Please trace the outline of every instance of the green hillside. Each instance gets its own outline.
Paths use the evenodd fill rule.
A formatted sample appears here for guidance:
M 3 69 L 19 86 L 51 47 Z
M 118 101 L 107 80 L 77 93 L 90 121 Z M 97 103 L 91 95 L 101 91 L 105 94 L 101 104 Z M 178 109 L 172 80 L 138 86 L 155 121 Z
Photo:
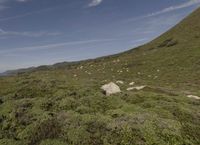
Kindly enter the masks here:
M 200 145 L 200 100 L 186 97 L 192 95 L 200 96 L 200 9 L 198 9 L 173 28 L 155 40 L 145 45 L 120 54 L 95 59 L 72 63 L 61 63 L 51 66 L 43 66 L 19 73 L 12 76 L 0 77 L 0 145 Z M 100 87 L 108 82 L 124 81 L 124 84 L 118 84 L 123 92 L 109 96 L 105 96 Z M 131 87 L 130 82 L 135 82 L 135 86 L 146 86 L 143 90 L 126 90 Z

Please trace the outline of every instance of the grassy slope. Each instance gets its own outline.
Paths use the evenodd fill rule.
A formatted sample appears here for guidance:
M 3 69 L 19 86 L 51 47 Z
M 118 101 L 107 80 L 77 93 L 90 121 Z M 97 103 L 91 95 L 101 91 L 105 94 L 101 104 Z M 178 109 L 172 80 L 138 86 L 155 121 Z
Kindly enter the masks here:
M 74 64 L 59 64 L 59 67 L 46 68 L 10 77 L 4 77 L 0 78 L 0 145 L 27 144 L 36 144 L 47 145 L 56 144 L 60 145 L 64 144 L 77 145 L 87 144 L 96 145 L 114 145 L 118 144 L 122 145 L 137 144 L 160 144 L 164 145 L 175 144 L 200 144 L 200 106 L 200 102 L 186 97 L 187 94 L 191 94 L 200 95 L 200 63 L 199 59 L 200 53 L 200 9 L 199 9 L 172 29 L 157 39 L 143 46 L 117 55 L 81 62 Z M 123 93 L 107 97 L 101 93 L 100 86 L 108 82 L 122 80 L 126 83 L 120 86 Z M 147 85 L 148 87 L 141 91 L 126 91 L 126 89 L 133 80 L 138 85 Z

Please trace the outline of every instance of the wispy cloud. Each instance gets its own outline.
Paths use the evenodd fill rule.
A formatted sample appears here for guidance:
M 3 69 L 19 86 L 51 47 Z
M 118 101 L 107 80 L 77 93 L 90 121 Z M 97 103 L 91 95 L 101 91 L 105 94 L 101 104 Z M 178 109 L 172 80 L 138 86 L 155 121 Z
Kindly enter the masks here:
M 92 0 L 88 5 L 88 7 L 94 7 L 99 5 L 104 1 L 102 0 Z
M 47 12 L 55 9 L 59 7 L 60 6 L 54 6 L 56 7 L 52 7 L 39 10 L 34 11 L 27 13 L 26 13 L 19 15 L 8 17 L 4 18 L 0 18 L 0 21 L 6 21 L 16 19 L 21 18 L 35 14 L 39 14 L 43 12 Z
M 181 9 L 192 6 L 198 4 L 200 4 L 200 0 L 190 0 L 187 2 L 183 3 L 179 5 L 172 6 L 167 8 L 165 8 L 161 10 L 147 15 L 146 17 L 149 17 L 159 15 L 161 14 L 170 12 L 176 10 Z
M 142 39 L 138 39 L 131 41 L 131 42 L 135 44 L 143 42 L 149 40 L 149 38 L 140 38 Z
M 18 2 L 27 2 L 31 0 L 29 0 L 15 0 Z
M 10 1 L 22 2 L 26 2 L 31 0 L 0 0 L 1 5 L 2 4 Z
M 196 5 L 200 5 L 200 0 L 189 0 L 186 2 L 182 3 L 178 5 L 174 5 L 163 9 L 162 10 L 147 14 L 147 15 L 142 16 L 127 20 L 130 21 L 135 21 L 141 19 L 155 16 L 171 12 L 177 10 L 185 8 Z
M 9 1 L 7 0 L 0 0 L 0 11 L 5 9 L 8 8 L 5 4 L 5 2 Z
M 21 2 L 27 2 L 31 0 L 0 0 L 0 12 L 1 10 L 5 10 L 5 9 L 10 7 L 6 5 L 8 4 L 7 3 L 10 1 Z
M 8 1 L 9 0 L 0 0 L 0 3 L 4 3 Z
M 118 39 L 93 39 L 95 40 L 90 40 L 78 41 L 64 42 L 62 43 L 50 44 L 38 46 L 24 47 L 18 48 L 14 48 L 7 50 L 9 49 L 5 50 L 1 50 L 0 53 L 1 54 L 16 52 L 31 51 L 44 50 L 56 48 L 66 46 L 78 45 L 89 44 L 101 42 L 105 42 L 114 41 Z
M 5 5 L 0 5 L 0 11 L 5 9 L 9 7 L 3 6 Z
M 61 34 L 62 33 L 56 32 L 47 32 L 43 31 L 37 32 L 25 32 L 11 31 L 6 31 L 2 29 L 0 29 L 0 37 L 3 36 L 3 37 L 14 36 L 18 36 L 31 37 L 35 37 L 50 36 L 56 36 Z

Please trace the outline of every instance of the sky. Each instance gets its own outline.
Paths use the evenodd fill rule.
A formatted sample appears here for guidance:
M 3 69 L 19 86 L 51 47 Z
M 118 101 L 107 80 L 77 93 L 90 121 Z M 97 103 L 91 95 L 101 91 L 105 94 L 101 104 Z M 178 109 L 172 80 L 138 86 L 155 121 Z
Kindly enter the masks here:
M 148 42 L 157 37 L 172 27 L 194 10 L 200 6 L 200 0 L 131 0 L 0 0 L 0 72 L 13 69 L 24 68 L 33 66 L 46 65 L 64 61 L 75 61 L 98 57 L 122 52 L 133 48 Z

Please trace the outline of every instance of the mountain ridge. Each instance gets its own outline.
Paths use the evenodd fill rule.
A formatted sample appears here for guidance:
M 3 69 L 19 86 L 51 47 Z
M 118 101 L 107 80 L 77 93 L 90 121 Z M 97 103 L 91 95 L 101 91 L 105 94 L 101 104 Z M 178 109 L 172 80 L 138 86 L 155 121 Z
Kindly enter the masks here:
M 164 44 L 165 41 L 170 41 L 167 43 L 169 43 L 168 45 L 176 45 L 177 41 L 178 40 L 172 40 L 174 39 L 177 37 L 175 33 L 179 30 L 178 34 L 181 35 L 191 35 L 191 33 L 188 31 L 184 29 L 181 31 L 185 34 L 180 34 L 181 30 L 180 26 L 181 24 L 183 28 L 185 27 L 182 25 L 189 25 L 193 27 L 198 27 L 195 29 L 199 29 L 199 22 L 195 24 L 187 24 L 189 18 L 190 19 L 198 19 L 198 15 L 200 10 L 200 8 L 198 8 L 192 13 L 192 17 L 191 15 L 189 15 L 185 18 L 177 25 L 176 25 L 166 32 L 162 34 L 153 40 L 141 46 L 119 53 L 107 56 L 103 56 L 91 59 L 82 60 L 78 61 L 66 62 L 60 62 L 50 65 L 43 65 L 35 67 L 25 68 L 10 70 L 4 72 L 1 74 L 7 74 L 7 73 L 11 75 L 13 74 L 17 74 L 17 72 L 26 72 L 33 69 L 35 72 L 38 68 L 39 71 L 41 67 L 45 69 L 45 67 L 50 68 L 57 68 L 57 66 L 61 67 L 70 64 L 79 64 L 77 63 L 92 61 L 96 59 L 103 59 L 106 57 L 110 58 L 108 57 L 117 56 L 125 53 L 129 53 L 135 50 L 136 49 L 141 48 L 145 50 L 146 45 L 148 48 L 146 48 L 147 49 L 154 49 L 153 47 L 149 48 L 150 47 L 148 46 L 153 44 L 156 45 L 160 45 L 160 48 L 162 45 L 166 45 L 168 44 Z M 197 33 L 192 33 L 192 34 L 196 36 L 191 36 L 194 37 L 199 38 L 200 36 L 199 32 L 197 30 Z M 190 40 L 185 41 L 181 36 L 182 39 L 178 41 L 183 44 L 188 43 L 186 42 Z M 162 39 L 163 39 L 163 44 L 159 44 L 161 40 Z M 167 39 L 162 37 L 165 36 L 166 38 L 166 34 L 169 38 Z M 170 36 L 170 35 L 174 35 L 174 36 Z M 187 34 L 184 33 L 187 32 Z M 194 20 L 189 20 L 192 21 Z M 174 38 L 172 37 L 176 37 Z M 180 39 L 180 36 L 179 37 Z

